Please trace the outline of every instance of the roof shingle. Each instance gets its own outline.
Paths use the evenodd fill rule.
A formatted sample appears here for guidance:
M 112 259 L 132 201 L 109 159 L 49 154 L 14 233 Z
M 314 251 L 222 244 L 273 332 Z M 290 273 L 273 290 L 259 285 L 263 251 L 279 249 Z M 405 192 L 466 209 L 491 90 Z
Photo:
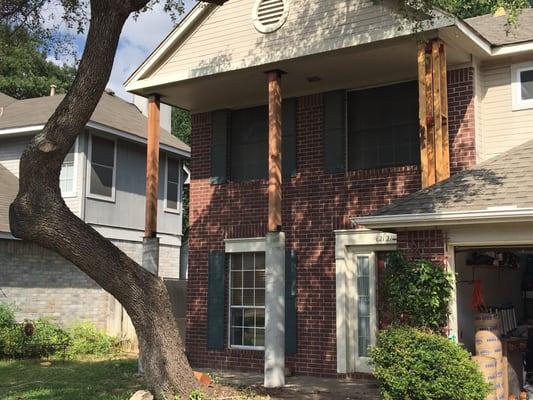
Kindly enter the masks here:
M 518 208 L 533 208 L 533 151 L 533 139 L 502 154 L 455 175 L 448 179 L 425 189 L 419 191 L 382 208 L 371 216 L 381 216 L 405 215 L 462 211 L 487 210 L 501 207 Z
M 143 139 L 147 139 L 147 119 L 134 104 L 129 103 L 122 99 L 104 92 L 93 114 L 89 121 L 135 135 Z M 0 129 L 13 128 L 36 125 L 42 125 L 46 123 L 65 95 L 49 96 L 15 101 L 5 107 L 0 119 Z M 160 143 L 186 152 L 190 152 L 190 147 L 164 129 L 161 129 Z
M 465 20 L 471 27 L 494 46 L 498 46 L 510 44 L 514 44 L 533 40 L 533 8 L 527 8 L 522 11 L 518 19 L 518 23 L 516 27 L 508 25 L 508 16 L 495 16 L 491 14 L 470 18 Z

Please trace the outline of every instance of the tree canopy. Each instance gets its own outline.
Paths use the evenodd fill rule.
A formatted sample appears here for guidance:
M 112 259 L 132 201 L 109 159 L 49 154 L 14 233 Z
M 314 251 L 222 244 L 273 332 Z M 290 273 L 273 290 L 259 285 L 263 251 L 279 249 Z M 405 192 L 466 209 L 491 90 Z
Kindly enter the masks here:
M 0 91 L 17 99 L 21 99 L 44 96 L 49 94 L 51 84 L 55 84 L 58 93 L 66 93 L 74 78 L 76 70 L 74 66 L 63 66 L 57 65 L 46 59 L 50 54 L 46 49 L 46 39 L 36 33 L 30 31 L 24 27 L 13 28 L 6 24 L 0 24 Z

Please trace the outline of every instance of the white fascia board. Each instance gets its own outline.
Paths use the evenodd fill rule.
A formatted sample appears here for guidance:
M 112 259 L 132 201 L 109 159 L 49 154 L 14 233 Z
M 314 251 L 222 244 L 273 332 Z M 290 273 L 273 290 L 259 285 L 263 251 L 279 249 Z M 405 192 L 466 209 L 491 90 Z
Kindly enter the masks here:
M 356 217 L 352 220 L 356 223 L 372 229 L 388 228 L 421 227 L 434 226 L 465 225 L 469 224 L 511 222 L 522 222 L 533 221 L 533 208 L 503 210 L 499 209 L 495 210 L 483 210 L 434 213 L 414 214 L 407 214 L 380 216 Z
M 22 134 L 40 131 L 44 128 L 44 124 L 40 125 L 34 125 L 18 127 L 12 128 L 0 129 L 0 135 L 9 135 Z
M 95 122 L 89 121 L 86 126 L 90 128 L 96 129 L 128 140 L 146 145 L 147 144 L 147 140 L 141 137 L 132 134 L 128 132 L 123 131 L 101 124 Z M 173 154 L 183 157 L 190 158 L 190 152 L 178 149 L 164 144 L 160 144 L 160 149 Z
M 212 4 L 198 2 L 195 6 L 184 18 L 181 22 L 146 59 L 128 78 L 124 83 L 125 90 L 130 92 L 143 85 L 136 85 L 135 83 L 142 79 L 143 75 L 152 68 L 154 64 L 158 62 L 177 41 L 187 34 L 196 21 L 206 13 L 210 12 L 216 8 L 216 5 Z
M 469 38 L 473 42 L 489 56 L 493 55 L 493 50 L 489 42 L 478 34 L 476 31 L 467 24 L 460 20 L 457 20 L 456 23 L 457 28 Z
M 504 56 L 529 52 L 533 51 L 533 40 L 528 42 L 514 44 L 510 44 L 496 47 L 492 49 L 492 56 Z

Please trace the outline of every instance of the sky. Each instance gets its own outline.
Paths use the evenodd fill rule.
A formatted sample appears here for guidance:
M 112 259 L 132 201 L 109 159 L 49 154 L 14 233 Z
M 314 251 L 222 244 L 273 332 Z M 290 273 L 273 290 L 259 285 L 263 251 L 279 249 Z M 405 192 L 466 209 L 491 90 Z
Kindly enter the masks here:
M 112 89 L 116 94 L 128 101 L 132 101 L 132 95 L 124 90 L 123 84 L 130 75 L 146 58 L 172 30 L 175 24 L 171 19 L 169 15 L 164 12 L 161 5 L 156 4 L 154 9 L 148 11 L 141 14 L 136 20 L 131 15 L 123 29 L 117 51 L 110 80 L 108 84 L 108 88 Z M 75 40 L 76 52 L 80 57 L 85 44 L 85 35 L 76 35 Z M 185 12 L 188 12 L 196 2 L 193 0 L 185 0 Z M 61 64 L 65 63 L 70 63 L 73 61 L 67 57 L 62 59 L 49 59 L 54 62 Z

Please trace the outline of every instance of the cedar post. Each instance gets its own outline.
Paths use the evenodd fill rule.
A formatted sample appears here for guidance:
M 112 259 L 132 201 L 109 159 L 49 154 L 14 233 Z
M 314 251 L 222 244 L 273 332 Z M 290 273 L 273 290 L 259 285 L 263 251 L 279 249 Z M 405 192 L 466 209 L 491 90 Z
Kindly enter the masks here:
M 435 39 L 428 42 L 420 43 L 418 47 L 419 106 L 420 132 L 420 143 L 422 187 L 427 187 L 450 177 L 449 154 L 448 120 L 447 79 L 445 44 L 440 39 Z
M 267 72 L 268 78 L 269 124 L 268 144 L 269 152 L 269 162 L 268 166 L 269 172 L 268 195 L 268 232 L 276 232 L 280 231 L 282 226 L 281 213 L 281 201 L 282 197 L 281 188 L 282 179 L 281 166 L 282 154 L 281 150 L 282 130 L 282 107 L 281 84 L 281 71 L 276 70 Z
M 147 145 L 146 180 L 146 197 L 145 220 L 145 237 L 151 238 L 156 236 L 157 228 L 157 210 L 158 188 L 159 162 L 160 121 L 160 101 L 158 95 L 149 96 L 148 103 L 148 122 Z

